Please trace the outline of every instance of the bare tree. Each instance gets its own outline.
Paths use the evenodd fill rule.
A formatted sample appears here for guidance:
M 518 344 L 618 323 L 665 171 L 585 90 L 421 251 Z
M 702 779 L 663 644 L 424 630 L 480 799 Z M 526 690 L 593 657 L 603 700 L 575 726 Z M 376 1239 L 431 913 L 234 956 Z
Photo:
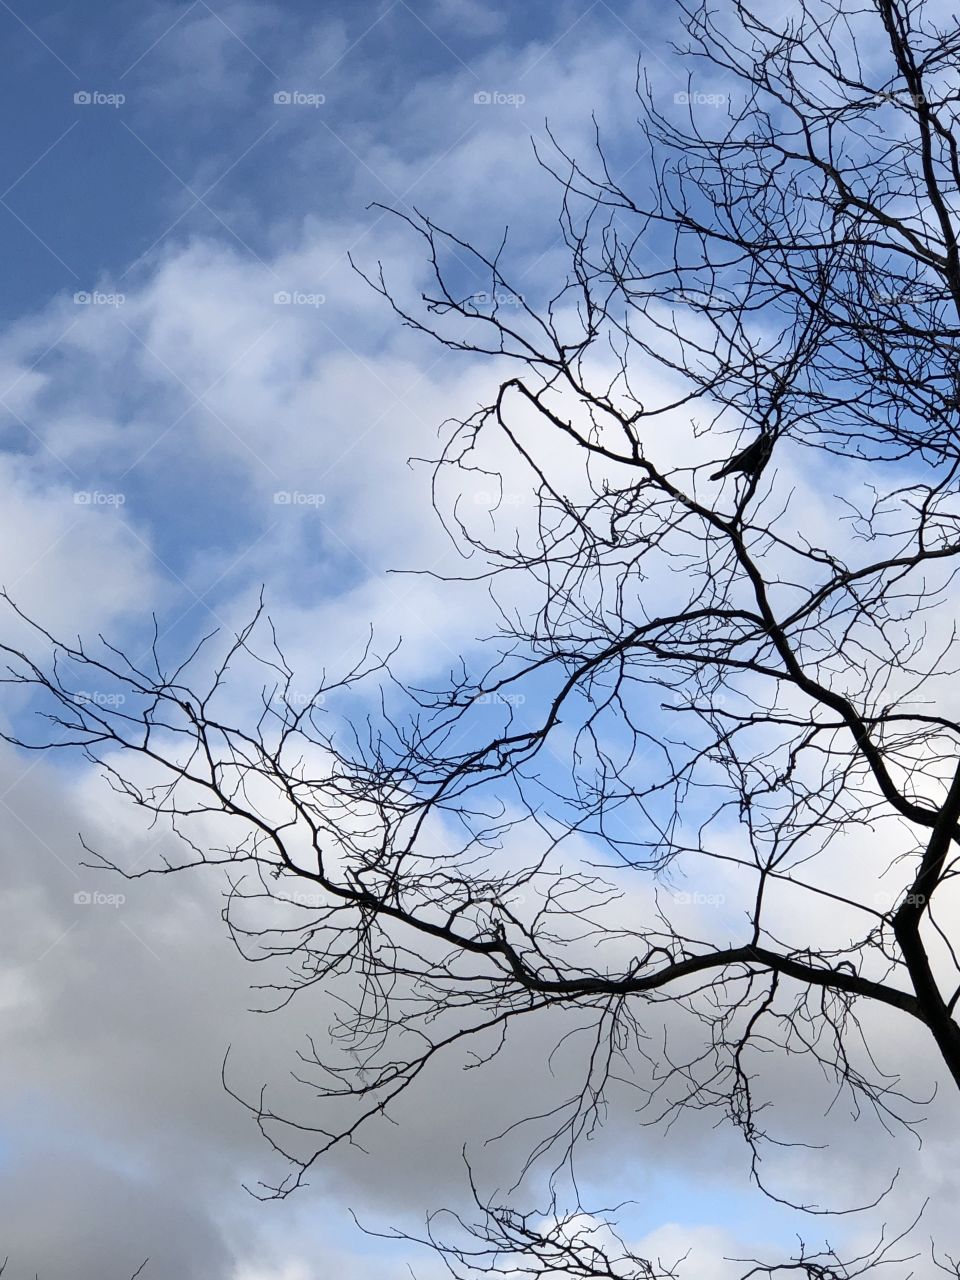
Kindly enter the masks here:
M 522 1170 L 547 1168 L 551 1199 L 541 1218 L 490 1204 L 459 1245 L 438 1246 L 464 1275 L 520 1261 L 530 1274 L 655 1277 L 655 1265 L 569 1229 L 555 1193 L 615 1084 L 644 1065 L 647 1123 L 693 1108 L 717 1112 L 743 1132 L 760 1186 L 774 1063 L 809 1060 L 858 1106 L 907 1125 L 916 1109 L 871 1043 L 862 1012 L 879 1008 L 925 1035 L 931 1056 L 960 1085 L 954 880 L 960 829 L 960 751 L 954 580 L 960 564 L 960 129 L 960 27 L 937 22 L 924 0 L 801 0 L 785 18 L 771 5 L 678 3 L 688 35 L 689 89 L 665 94 L 641 75 L 636 86 L 651 163 L 618 180 L 599 135 L 592 160 L 572 158 L 558 139 L 537 158 L 556 177 L 570 271 L 552 292 L 529 297 L 512 278 L 505 239 L 485 251 L 421 214 L 398 213 L 425 249 L 432 279 L 419 299 L 397 297 L 382 269 L 365 275 L 405 322 L 454 350 L 490 356 L 498 384 L 485 408 L 448 428 L 435 473 L 436 506 L 472 580 L 498 605 L 498 632 L 439 689 L 401 688 L 374 653 L 305 700 L 262 613 L 212 662 L 210 637 L 176 666 L 61 641 L 31 623 L 51 661 L 8 645 L 8 680 L 35 690 L 44 728 L 10 739 L 26 749 L 81 749 L 132 802 L 171 823 L 183 851 L 135 877 L 214 863 L 231 872 L 226 921 L 244 955 L 282 960 L 278 1001 L 317 984 L 336 990 L 343 1010 L 327 1046 L 311 1041 L 300 1070 L 312 1100 L 295 1116 L 245 1098 L 269 1142 L 291 1162 L 289 1175 L 259 1194 L 286 1195 L 325 1151 L 356 1138 L 442 1054 L 468 1042 L 482 1068 L 519 1020 L 543 1017 L 590 1035 L 579 1084 L 540 1128 Z M 874 1253 L 849 1263 L 804 1249 L 786 1268 L 811 1277 L 850 1276 L 901 1260 L 882 1239 Z M 228 673 L 262 671 L 262 715 L 244 727 L 222 715 Z M 214 850 L 190 836 L 193 822 L 223 815 L 225 845 Z M 462 501 L 480 483 L 498 496 L 489 515 Z M 684 911 L 683 876 L 716 912 Z M 78 700 L 76 689 L 110 689 L 124 699 Z M 101 850 L 94 863 L 125 869 Z

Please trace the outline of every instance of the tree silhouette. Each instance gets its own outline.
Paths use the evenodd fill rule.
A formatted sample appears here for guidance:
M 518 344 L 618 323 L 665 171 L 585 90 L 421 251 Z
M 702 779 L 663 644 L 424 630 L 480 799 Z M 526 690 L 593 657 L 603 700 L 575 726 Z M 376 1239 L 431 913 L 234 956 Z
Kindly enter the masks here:
M 396 213 L 422 245 L 431 275 L 421 297 L 399 297 L 383 270 L 360 270 L 404 322 L 457 351 L 490 357 L 497 384 L 484 408 L 448 428 L 436 467 L 437 510 L 472 579 L 499 605 L 499 630 L 439 688 L 401 688 L 374 652 L 305 699 L 261 611 L 213 662 L 209 639 L 175 666 L 60 641 L 31 622 L 41 647 L 6 646 L 10 680 L 34 690 L 43 728 L 10 736 L 26 749 L 82 749 L 134 803 L 168 820 L 183 839 L 181 859 L 126 871 L 108 851 L 93 859 L 137 878 L 210 863 L 230 869 L 227 923 L 244 955 L 283 959 L 278 1001 L 319 983 L 336 990 L 343 1010 L 328 1047 L 309 1042 L 303 1114 L 275 1113 L 265 1098 L 241 1098 L 291 1169 L 260 1195 L 287 1195 L 327 1150 L 355 1139 L 440 1056 L 469 1043 L 481 1071 L 517 1022 L 548 1016 L 591 1036 L 576 1090 L 552 1108 L 521 1170 L 546 1169 L 547 1205 L 539 1217 L 477 1197 L 478 1221 L 456 1220 L 459 1244 L 428 1235 L 457 1274 L 514 1272 L 647 1277 L 673 1274 L 633 1255 L 561 1195 L 581 1141 L 602 1119 L 611 1088 L 630 1074 L 652 1124 L 690 1108 L 716 1113 L 742 1132 L 760 1186 L 762 1153 L 780 1140 L 765 1127 L 779 1063 L 814 1063 L 853 1104 L 907 1126 L 917 1109 L 872 1044 L 862 1011 L 885 1008 L 960 1085 L 955 885 L 960 825 L 960 751 L 954 581 L 960 562 L 960 246 L 959 26 L 937 24 L 923 0 L 800 0 L 788 21 L 771 5 L 680 3 L 692 76 L 683 95 L 637 77 L 650 164 L 619 179 L 599 135 L 592 159 L 572 158 L 555 137 L 537 159 L 557 179 L 568 274 L 553 289 L 525 295 L 506 264 L 507 242 L 479 248 L 422 214 Z M 852 1261 L 804 1249 L 788 1264 L 749 1263 L 748 1275 L 854 1276 L 898 1261 L 899 1237 Z M 261 672 L 262 714 L 244 727 L 221 716 L 228 671 Z M 212 850 L 190 831 L 221 814 L 226 844 Z M 468 501 L 477 483 L 499 495 L 492 512 Z M 122 691 L 124 701 L 77 699 L 76 688 Z M 356 701 L 372 685 L 383 701 Z

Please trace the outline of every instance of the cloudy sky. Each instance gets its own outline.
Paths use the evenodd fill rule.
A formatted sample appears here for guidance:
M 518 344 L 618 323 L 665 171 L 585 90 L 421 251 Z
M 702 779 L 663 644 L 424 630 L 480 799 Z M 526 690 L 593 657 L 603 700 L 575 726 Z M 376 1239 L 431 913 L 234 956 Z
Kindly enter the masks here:
M 152 613 L 170 649 L 246 619 L 262 585 L 294 668 L 306 674 L 346 662 L 374 627 L 381 650 L 403 636 L 397 670 L 413 678 L 444 672 L 480 631 L 486 600 L 387 569 L 441 566 L 450 554 L 429 505 L 429 472 L 406 461 L 432 452 L 443 420 L 473 411 L 492 385 L 484 364 L 451 356 L 404 328 L 350 267 L 383 261 L 391 281 L 415 288 L 424 268 L 415 242 L 371 203 L 419 210 L 494 249 L 507 223 L 518 278 L 535 290 L 564 270 L 555 187 L 535 165 L 530 144 L 549 126 L 573 150 L 590 140 L 594 112 L 623 174 L 641 161 L 632 94 L 638 54 L 662 83 L 682 90 L 688 73 L 669 53 L 669 7 L 644 0 L 327 0 L 299 3 L 0 2 L 5 146 L 0 164 L 0 432 L 0 581 L 18 603 L 55 632 L 143 645 Z M 551 1030 L 535 1032 L 479 1084 L 451 1068 L 402 1107 L 402 1124 L 371 1133 L 368 1153 L 347 1152 L 317 1169 L 308 1187 L 280 1203 L 258 1203 L 242 1189 L 275 1171 L 256 1127 L 220 1086 L 226 1047 L 246 1083 L 283 1078 L 305 1030 L 323 1027 L 322 999 L 264 1019 L 220 919 L 223 884 L 212 875 L 123 885 L 83 868 L 78 833 L 146 861 L 158 839 L 81 761 L 24 756 L 1 750 L 5 927 L 0 945 L 3 1110 L 0 1119 L 0 1254 L 12 1279 L 125 1278 L 148 1256 L 150 1280 L 301 1280 L 330 1274 L 358 1280 L 439 1274 L 429 1253 L 366 1238 L 354 1224 L 415 1229 L 425 1213 L 464 1196 L 460 1151 L 502 1127 L 505 1095 L 519 1111 L 537 1105 Z M 722 1258 L 806 1240 L 870 1238 L 882 1217 L 854 1228 L 778 1209 L 749 1189 L 745 1151 L 730 1135 L 687 1120 L 670 1134 L 616 1123 L 586 1164 L 599 1204 L 634 1197 L 623 1231 L 640 1248 L 671 1262 L 688 1251 L 699 1280 L 732 1274 Z M 928 1194 L 945 1214 L 957 1191 L 944 1117 L 923 1152 L 863 1121 L 828 1171 L 841 1196 L 870 1198 L 899 1164 L 909 1188 L 887 1216 L 900 1228 Z M 799 1196 L 825 1171 L 813 1163 L 793 1171 Z M 895 1027 L 880 1027 L 892 1057 L 911 1058 Z

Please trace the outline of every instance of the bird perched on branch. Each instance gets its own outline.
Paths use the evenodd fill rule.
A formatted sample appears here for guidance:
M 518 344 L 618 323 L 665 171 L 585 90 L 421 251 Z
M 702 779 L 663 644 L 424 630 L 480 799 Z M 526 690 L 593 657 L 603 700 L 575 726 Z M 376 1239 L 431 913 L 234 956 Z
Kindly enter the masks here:
M 716 481 L 734 473 L 742 473 L 750 477 L 758 475 L 768 460 L 774 443 L 774 435 L 768 431 L 763 431 L 753 442 L 732 458 L 718 471 L 711 476 L 711 480 Z

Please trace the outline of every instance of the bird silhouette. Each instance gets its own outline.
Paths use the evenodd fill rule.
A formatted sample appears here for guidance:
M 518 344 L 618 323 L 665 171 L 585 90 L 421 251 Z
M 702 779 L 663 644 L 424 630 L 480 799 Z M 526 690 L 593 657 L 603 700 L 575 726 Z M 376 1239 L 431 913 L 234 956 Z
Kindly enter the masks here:
M 765 430 L 751 444 L 735 455 L 718 471 L 710 476 L 711 480 L 716 481 L 734 473 L 742 473 L 748 476 L 757 476 L 768 460 L 774 443 L 774 436 Z

